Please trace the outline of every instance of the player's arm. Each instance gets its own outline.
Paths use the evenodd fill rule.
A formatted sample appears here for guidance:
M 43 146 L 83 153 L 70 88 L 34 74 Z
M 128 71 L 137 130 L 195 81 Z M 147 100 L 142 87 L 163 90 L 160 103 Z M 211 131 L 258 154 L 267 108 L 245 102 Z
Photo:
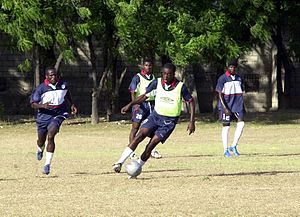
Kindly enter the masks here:
M 124 114 L 131 108 L 131 106 L 140 104 L 145 101 L 148 97 L 146 94 L 144 94 L 138 97 L 134 100 L 129 103 L 121 109 L 121 113 Z
M 231 111 L 228 108 L 225 101 L 223 92 L 224 86 L 225 81 L 224 80 L 221 76 L 218 80 L 216 87 L 216 89 L 215 89 L 218 94 L 218 97 L 221 105 L 226 115 L 231 115 Z
M 153 90 L 157 88 L 157 79 L 154 80 L 150 83 L 146 89 L 146 92 L 133 100 L 128 104 L 121 109 L 121 113 L 124 114 L 128 111 L 129 111 L 130 107 L 134 105 L 138 105 L 145 101 L 148 97 L 148 94 Z
M 72 96 L 70 92 L 70 90 L 68 90 L 66 94 L 65 98 L 71 106 L 71 114 L 76 114 L 77 112 L 77 108 L 73 101 Z
M 218 92 L 218 94 L 221 105 L 223 108 L 226 115 L 231 115 L 231 112 L 226 105 L 224 97 L 224 94 L 222 92 Z
M 189 92 L 186 86 L 184 84 L 182 90 L 182 95 L 184 100 L 189 103 L 189 110 L 190 116 L 189 125 L 188 123 L 187 131 L 189 131 L 189 135 L 195 132 L 195 104 L 194 100 L 192 96 Z
M 189 123 L 187 129 L 189 131 L 189 135 L 195 132 L 195 104 L 194 100 L 192 100 L 189 102 L 190 112 L 190 118 Z
M 50 109 L 54 107 L 50 105 L 50 102 L 45 103 L 43 104 L 39 103 L 41 100 L 41 96 L 40 89 L 36 88 L 31 96 L 30 103 L 32 108 L 37 109 Z
M 37 109 L 41 109 L 41 108 L 45 109 L 49 109 L 53 108 L 53 106 L 49 104 L 51 103 L 49 102 L 42 104 L 40 104 L 36 102 L 32 102 L 31 105 L 32 108 Z

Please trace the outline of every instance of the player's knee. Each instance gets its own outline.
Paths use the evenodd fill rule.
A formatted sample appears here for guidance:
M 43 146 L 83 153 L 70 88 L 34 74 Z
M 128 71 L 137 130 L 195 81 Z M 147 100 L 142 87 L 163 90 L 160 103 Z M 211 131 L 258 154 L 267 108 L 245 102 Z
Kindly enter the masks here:
M 50 134 L 52 133 L 48 134 L 48 141 L 51 140 L 49 141 L 54 141 L 55 135 L 56 134 Z
M 140 124 L 138 123 L 134 123 L 136 122 L 132 123 L 132 130 L 134 130 L 138 131 L 138 130 L 140 126 Z

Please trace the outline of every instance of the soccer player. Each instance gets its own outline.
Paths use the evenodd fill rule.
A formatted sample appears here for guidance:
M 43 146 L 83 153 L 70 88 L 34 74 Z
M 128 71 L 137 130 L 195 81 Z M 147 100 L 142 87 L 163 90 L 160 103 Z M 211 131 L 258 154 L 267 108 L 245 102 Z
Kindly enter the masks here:
M 31 101 L 31 107 L 38 110 L 36 121 L 38 138 L 37 141 L 37 151 L 36 155 L 38 161 L 42 160 L 45 147 L 45 142 L 47 138 L 47 143 L 45 161 L 43 173 L 47 175 L 50 173 L 50 167 L 53 156 L 55 149 L 55 144 L 54 140 L 56 135 L 59 131 L 59 129 L 64 120 L 68 118 L 69 114 L 67 111 L 67 106 L 65 100 L 67 100 L 71 106 L 71 114 L 77 114 L 77 109 L 73 102 L 67 83 L 65 81 L 59 80 L 59 76 L 55 68 L 47 68 L 45 72 L 45 78 L 44 82 L 39 85 L 34 91 L 31 96 L 30 103 Z
M 134 101 L 134 100 L 145 92 L 146 88 L 155 78 L 152 72 L 153 72 L 153 65 L 152 60 L 148 59 L 147 59 L 143 61 L 143 67 L 140 73 L 137 74 L 133 77 L 129 87 L 129 90 L 131 94 L 131 100 Z M 137 104 L 132 107 L 132 127 L 129 136 L 129 144 L 133 140 L 136 135 L 143 120 L 146 119 L 153 110 L 154 106 L 154 101 L 155 97 L 152 91 L 148 98 L 143 102 L 139 105 Z M 151 157 L 158 159 L 162 157 L 160 153 L 155 149 L 154 148 L 151 154 Z M 136 158 L 135 153 L 132 153 L 131 158 Z
M 146 92 L 120 110 L 124 114 L 134 105 L 145 101 L 149 97 L 148 95 L 151 91 L 156 90 L 155 105 L 154 110 L 142 123 L 139 131 L 130 144 L 126 147 L 118 161 L 114 164 L 113 169 L 115 172 L 119 173 L 123 164 L 126 160 L 136 148 L 140 142 L 142 142 L 145 138 L 151 134 L 154 134 L 138 161 L 141 166 L 143 166 L 150 156 L 152 151 L 156 146 L 160 142 L 164 143 L 174 130 L 181 113 L 182 105 L 182 98 L 189 103 L 190 109 L 190 118 L 187 130 L 189 131 L 189 135 L 195 131 L 195 122 L 194 118 L 195 114 L 195 106 L 193 98 L 183 83 L 175 78 L 176 67 L 172 63 L 168 63 L 163 66 L 162 78 L 158 78 L 152 81 L 146 89 Z
M 244 111 L 243 90 L 243 86 L 241 77 L 236 73 L 236 68 L 238 64 L 236 59 L 229 63 L 227 71 L 222 75 L 218 79 L 216 87 L 216 91 L 218 92 L 219 100 L 218 108 L 219 108 L 220 119 L 223 125 L 222 132 L 222 141 L 224 149 L 224 157 L 229 157 L 231 156 L 230 152 L 233 152 L 234 157 L 240 155 L 237 149 L 238 142 L 242 134 L 244 127 Z M 235 119 L 237 120 L 237 124 L 232 145 L 228 149 L 228 137 L 230 125 L 231 121 Z

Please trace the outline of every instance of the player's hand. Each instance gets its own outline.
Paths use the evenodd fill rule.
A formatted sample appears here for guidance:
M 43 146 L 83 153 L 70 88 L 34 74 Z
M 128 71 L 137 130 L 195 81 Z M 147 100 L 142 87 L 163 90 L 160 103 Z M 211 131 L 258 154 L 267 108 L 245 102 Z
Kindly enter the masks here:
M 73 104 L 71 106 L 71 113 L 72 115 L 76 114 L 78 110 L 77 111 L 77 107 Z
M 121 109 L 121 113 L 123 114 L 127 114 L 125 113 L 128 112 L 130 108 L 130 104 L 129 104 L 125 106 Z
M 54 106 L 50 105 L 50 102 L 46 102 L 48 103 L 41 104 L 41 107 L 45 109 L 52 109 L 53 107 Z
M 227 116 L 231 116 L 232 114 L 232 112 L 228 109 L 226 107 L 224 111 Z
M 140 107 L 141 106 L 137 104 L 133 106 L 134 111 L 138 111 Z
M 189 135 L 190 135 L 195 132 L 195 122 L 194 121 L 190 121 L 187 128 L 187 131 L 189 131 Z

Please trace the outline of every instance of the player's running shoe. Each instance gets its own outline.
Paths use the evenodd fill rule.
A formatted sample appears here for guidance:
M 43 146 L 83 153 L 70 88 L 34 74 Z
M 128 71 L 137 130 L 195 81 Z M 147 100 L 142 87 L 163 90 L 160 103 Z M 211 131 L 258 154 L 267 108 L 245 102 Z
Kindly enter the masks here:
M 43 169 L 43 173 L 47 175 L 50 173 L 50 164 L 46 164 L 48 165 L 45 165 Z
M 120 173 L 122 166 L 122 164 L 121 163 L 117 163 L 113 165 L 113 169 L 116 173 Z
M 37 151 L 36 153 L 37 159 L 38 161 L 42 160 L 43 156 L 43 151 Z
M 231 157 L 229 150 L 227 149 L 224 153 L 224 157 Z
M 161 153 L 160 155 L 159 152 L 157 150 L 151 152 L 151 157 L 157 159 L 163 158 L 162 157 Z
M 232 153 L 233 151 L 234 156 L 240 156 L 239 152 L 237 151 L 237 147 L 236 146 L 234 147 L 230 147 L 229 149 Z

